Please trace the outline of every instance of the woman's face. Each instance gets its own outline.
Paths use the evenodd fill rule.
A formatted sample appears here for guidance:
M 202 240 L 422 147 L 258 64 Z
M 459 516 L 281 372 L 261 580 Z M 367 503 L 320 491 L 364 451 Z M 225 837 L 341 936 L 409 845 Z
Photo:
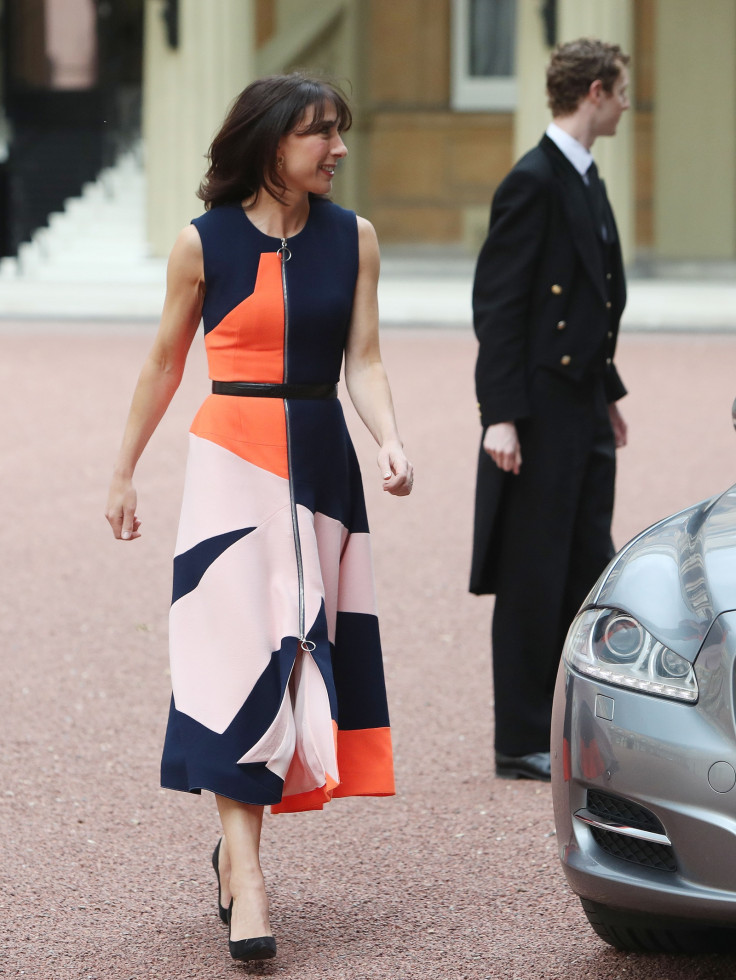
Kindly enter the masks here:
M 316 132 L 308 132 L 316 114 L 313 106 L 308 107 L 301 121 L 293 131 L 281 138 L 278 145 L 277 160 L 283 160 L 278 172 L 289 191 L 296 195 L 310 193 L 323 196 L 331 191 L 334 174 L 338 163 L 348 152 L 337 129 L 337 113 L 333 103 L 327 102 L 324 106 L 323 118 Z

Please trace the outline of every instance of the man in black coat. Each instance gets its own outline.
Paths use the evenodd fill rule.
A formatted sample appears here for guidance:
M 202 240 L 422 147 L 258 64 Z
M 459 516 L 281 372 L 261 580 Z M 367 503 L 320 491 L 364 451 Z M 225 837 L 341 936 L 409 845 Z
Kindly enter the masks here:
M 598 136 L 614 136 L 621 115 L 628 107 L 628 57 L 618 47 L 587 38 L 556 47 L 547 70 L 547 92 L 553 120 L 539 144 L 518 162 L 497 189 L 492 205 L 489 232 L 478 259 L 473 292 L 474 323 L 479 344 L 475 383 L 483 432 L 478 468 L 470 592 L 496 595 L 492 636 L 494 684 L 496 773 L 502 777 L 549 779 L 549 733 L 554 682 L 566 631 L 584 598 L 614 553 L 611 537 L 616 448 L 626 444 L 626 426 L 615 404 L 626 392 L 613 363 L 619 322 L 625 303 L 625 280 L 615 220 L 589 150 Z

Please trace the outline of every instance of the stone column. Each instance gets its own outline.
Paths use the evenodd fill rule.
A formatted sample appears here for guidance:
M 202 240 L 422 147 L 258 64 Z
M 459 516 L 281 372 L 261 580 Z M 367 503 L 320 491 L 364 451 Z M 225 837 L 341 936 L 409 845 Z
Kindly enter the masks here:
M 736 157 L 736 5 L 730 0 L 669 0 L 656 6 L 655 157 L 654 207 L 655 249 L 657 257 L 675 259 L 733 259 L 736 255 L 736 183 L 733 170 Z
M 544 41 L 538 0 L 518 0 L 519 17 L 517 27 L 517 70 L 519 77 L 519 100 L 515 120 L 515 150 L 517 156 L 537 143 L 550 118 L 546 105 L 544 71 L 550 52 Z M 633 109 L 622 116 L 615 138 L 599 138 L 592 149 L 615 212 L 625 258 L 633 259 L 634 216 Z M 604 3 L 587 0 L 557 0 L 557 40 L 563 42 L 589 35 L 619 45 L 631 55 L 633 47 L 633 21 L 631 0 L 608 0 Z M 633 64 L 628 67 L 633 79 L 635 68 Z
M 207 167 L 206 156 L 207 150 L 233 99 L 254 77 L 254 0 L 179 0 L 179 31 L 178 48 L 169 46 L 163 15 L 165 4 L 162 0 L 146 0 L 145 13 L 143 123 L 147 185 L 147 228 L 152 254 L 162 256 L 168 253 L 180 229 L 203 209 L 195 193 Z
M 337 80 L 345 85 L 353 113 L 353 127 L 344 139 L 349 148 L 349 157 L 346 161 L 333 198 L 337 203 L 354 210 L 359 214 L 365 215 L 368 207 L 368 189 L 370 177 L 369 143 L 366 127 L 367 54 L 365 41 L 370 25 L 370 6 L 361 0 L 350 0 L 346 5 L 343 17 L 345 42 L 341 47 L 342 59 L 336 70 Z
M 551 50 L 546 43 L 539 0 L 517 0 L 516 63 L 518 102 L 514 120 L 514 160 L 518 159 L 538 142 L 550 120 L 545 91 L 545 71 Z

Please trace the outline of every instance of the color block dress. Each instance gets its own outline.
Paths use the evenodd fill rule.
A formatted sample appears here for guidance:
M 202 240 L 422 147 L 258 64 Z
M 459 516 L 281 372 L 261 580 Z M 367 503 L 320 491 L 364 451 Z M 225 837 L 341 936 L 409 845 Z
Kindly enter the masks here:
M 175 554 L 170 629 L 172 697 L 161 768 L 162 786 L 195 793 L 205 789 L 242 802 L 271 805 L 273 812 L 317 809 L 334 796 L 391 795 L 394 791 L 391 742 L 374 590 L 369 535 L 360 470 L 337 398 L 281 398 L 210 394 L 192 422 L 183 502 Z M 326 200 L 313 199 L 305 228 L 286 243 L 260 233 L 239 205 L 222 205 L 193 220 L 202 241 L 206 290 L 203 313 L 209 372 L 212 381 L 312 385 L 338 382 L 358 271 L 358 235 L 355 215 Z

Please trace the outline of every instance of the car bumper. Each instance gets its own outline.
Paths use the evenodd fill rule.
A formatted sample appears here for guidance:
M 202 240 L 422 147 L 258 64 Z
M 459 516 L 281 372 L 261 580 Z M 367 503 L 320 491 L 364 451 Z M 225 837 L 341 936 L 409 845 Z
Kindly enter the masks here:
M 722 614 L 712 625 L 695 663 L 700 699 L 692 706 L 601 683 L 572 670 L 563 660 L 558 674 L 552 730 L 552 784 L 560 856 L 567 879 L 576 894 L 609 907 L 724 924 L 736 924 L 736 731 L 734 703 L 734 665 L 736 661 L 736 612 Z

